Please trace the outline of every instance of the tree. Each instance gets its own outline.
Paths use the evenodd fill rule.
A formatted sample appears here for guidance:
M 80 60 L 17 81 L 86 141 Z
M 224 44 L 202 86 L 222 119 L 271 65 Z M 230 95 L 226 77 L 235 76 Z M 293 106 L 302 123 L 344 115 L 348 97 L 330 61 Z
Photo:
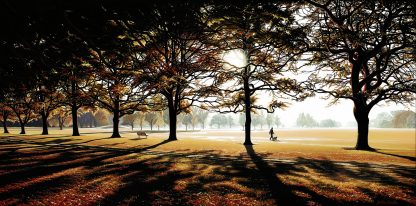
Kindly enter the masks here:
M 7 126 L 7 123 L 10 118 L 13 111 L 11 108 L 4 103 L 0 103 L 0 118 L 3 125 L 3 133 L 9 133 Z
M 71 112 L 71 108 L 63 106 L 62 106 L 58 108 L 53 112 L 51 119 L 50 117 L 49 122 L 50 123 L 52 124 L 52 122 L 56 121 L 61 131 L 62 129 L 63 131 L 63 127 L 67 124 L 67 121 L 71 119 L 70 117 L 72 110 Z
M 294 18 L 292 15 L 291 6 L 287 5 L 283 6 L 275 2 L 264 2 L 260 3 L 252 1 L 249 4 L 219 5 L 213 14 L 214 18 L 213 27 L 219 30 L 216 38 L 225 45 L 223 49 L 227 51 L 224 56 L 224 68 L 221 76 L 226 84 L 219 88 L 223 93 L 216 101 L 221 103 L 213 107 L 218 108 L 220 112 L 245 112 L 245 136 L 244 145 L 251 145 L 251 128 L 252 120 L 251 113 L 257 110 L 266 110 L 269 112 L 273 112 L 275 108 L 284 107 L 285 103 L 277 100 L 281 97 L 304 98 L 298 93 L 302 93 L 297 82 L 293 79 L 289 79 L 287 73 L 290 73 L 294 67 L 290 66 L 294 61 L 298 52 L 294 43 L 297 41 L 292 41 L 296 36 L 296 30 L 292 28 Z M 266 106 L 256 103 L 256 94 L 261 91 L 270 94 L 273 98 L 270 103 Z M 235 63 L 226 56 L 240 56 L 235 58 L 240 58 L 241 62 Z
M 185 114 L 182 114 L 182 121 L 181 121 L 184 126 L 185 124 L 186 132 L 188 129 L 188 125 L 191 124 L 192 124 L 192 115 L 189 113 Z
M 234 124 L 234 120 L 232 116 L 231 115 L 227 115 L 227 117 L 226 115 L 227 121 L 229 128 L 233 128 L 232 127 Z
M 313 127 L 318 126 L 318 125 L 317 121 L 309 114 L 307 113 L 300 113 L 297 119 L 296 124 L 297 126 L 302 127 Z
M 164 111 L 159 111 L 155 114 L 157 114 L 156 118 L 155 127 L 156 125 L 159 131 L 161 129 L 159 128 L 165 125 L 164 116 Z
M 212 118 L 210 124 L 211 127 L 216 126 L 217 126 L 217 129 L 220 129 L 222 125 L 226 125 L 227 121 L 227 119 L 224 115 L 220 114 L 215 114 Z
M 270 128 L 274 125 L 275 121 L 276 123 L 275 115 L 272 113 L 267 113 L 266 118 L 266 123 L 269 129 Z
M 153 130 L 153 126 L 156 122 L 158 118 L 158 114 L 157 112 L 149 111 L 151 112 L 146 112 L 145 115 L 145 121 L 148 122 L 149 125 L 151 130 Z
M 138 111 L 137 114 L 137 122 L 140 126 L 140 130 L 143 130 L 143 126 L 145 122 L 146 113 L 141 111 Z
M 167 2 L 163 4 L 152 5 L 151 12 L 147 17 L 149 27 L 147 32 L 134 39 L 139 43 L 146 47 L 146 51 L 144 59 L 147 64 L 144 68 L 145 73 L 151 81 L 156 91 L 164 96 L 167 102 L 169 118 L 169 136 L 168 140 L 177 140 L 176 132 L 178 119 L 177 116 L 183 112 L 189 113 L 192 105 L 208 96 L 212 91 L 212 81 L 206 80 L 215 78 L 218 71 L 218 60 L 219 56 L 213 46 L 209 44 L 210 36 L 210 30 L 206 30 L 206 24 L 205 11 L 201 7 L 201 2 L 193 1 Z M 135 31 L 139 32 L 143 30 L 132 26 L 129 31 Z
M 275 123 L 274 123 L 276 127 L 277 128 L 278 128 L 282 125 L 280 119 L 278 115 L 276 114 L 274 118 Z
M 395 111 L 392 119 L 392 123 L 395 128 L 415 128 L 416 126 L 416 113 L 412 111 L 408 110 L 408 111 Z
M 393 117 L 390 113 L 386 112 L 382 112 L 381 114 L 380 112 L 372 122 L 374 124 L 373 126 L 380 128 L 392 128 L 393 126 L 393 125 L 392 121 Z
M 125 124 L 131 126 L 131 130 L 133 131 L 134 129 L 134 125 L 137 120 L 138 116 L 138 115 L 137 111 L 136 113 L 130 114 L 125 115 L 122 119 L 124 125 Z
M 205 124 L 207 120 L 209 112 L 207 110 L 201 109 L 197 107 L 195 107 L 192 109 L 193 113 L 197 119 L 197 123 L 198 121 L 201 125 L 203 130 L 204 128 L 205 130 Z
M 198 115 L 195 110 L 195 107 L 194 107 L 191 113 L 190 113 L 192 117 L 191 120 L 192 130 L 195 130 L 195 126 L 199 123 L 200 117 L 198 117 Z
M 319 123 L 320 128 L 321 127 L 330 127 L 328 128 L 336 127 L 340 126 L 339 122 L 336 121 L 332 119 L 325 119 L 323 120 Z
M 8 105 L 13 111 L 20 125 L 21 130 L 20 134 L 26 134 L 25 129 L 25 125 L 36 118 L 36 115 L 34 111 L 36 110 L 34 102 L 32 95 L 32 93 L 21 88 L 21 90 L 20 91 L 16 90 L 14 92 L 13 102 Z
M 375 105 L 383 101 L 401 104 L 414 104 L 416 90 L 415 69 L 416 61 L 414 44 L 416 40 L 415 29 L 415 13 L 414 4 L 409 1 L 398 2 L 390 1 L 329 1 L 325 2 L 306 0 L 307 4 L 300 13 L 305 13 L 304 26 L 309 25 L 310 29 L 306 32 L 305 47 L 310 53 L 304 56 L 311 58 L 310 65 L 317 66 L 309 80 L 309 88 L 318 93 L 328 94 L 328 98 L 332 97 L 334 103 L 340 99 L 350 99 L 354 104 L 354 114 L 358 127 L 357 142 L 355 148 L 359 150 L 371 150 L 368 141 L 368 131 L 369 123 L 368 114 Z

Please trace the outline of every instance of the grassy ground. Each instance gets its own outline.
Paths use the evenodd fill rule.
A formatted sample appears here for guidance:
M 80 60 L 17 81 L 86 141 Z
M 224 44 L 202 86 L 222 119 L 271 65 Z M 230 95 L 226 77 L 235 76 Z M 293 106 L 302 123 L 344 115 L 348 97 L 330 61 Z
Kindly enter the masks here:
M 122 133 L 123 138 L 108 138 L 112 134 L 107 130 L 82 130 L 84 135 L 79 137 L 70 137 L 70 130 L 51 130 L 51 134 L 46 136 L 39 135 L 40 129 L 28 129 L 28 135 L 17 135 L 17 129 L 11 129 L 12 135 L 0 134 L 0 205 L 276 205 L 376 205 L 381 204 L 416 205 L 415 188 L 416 183 L 415 130 L 371 130 L 370 135 L 370 145 L 378 149 L 373 152 L 350 150 L 354 145 L 355 130 L 278 130 L 279 142 L 268 141 L 267 131 L 253 131 L 254 146 L 245 146 L 241 144 L 243 135 L 242 131 L 232 131 L 184 132 L 178 134 L 179 141 L 166 142 L 167 133 L 151 133 L 148 139 L 139 138 L 133 133 Z

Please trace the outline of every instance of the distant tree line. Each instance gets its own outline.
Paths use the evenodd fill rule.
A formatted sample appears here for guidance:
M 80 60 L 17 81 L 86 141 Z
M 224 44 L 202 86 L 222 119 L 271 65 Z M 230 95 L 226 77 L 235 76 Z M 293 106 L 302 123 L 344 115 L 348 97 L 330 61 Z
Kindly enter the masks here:
M 287 107 L 290 100 L 301 101 L 316 94 L 323 94 L 334 103 L 341 99 L 350 99 L 354 104 L 354 113 L 358 132 L 356 149 L 371 149 L 368 142 L 369 113 L 373 107 L 383 101 L 409 105 L 414 105 L 416 89 L 415 70 L 415 10 L 413 1 L 339 1 L 335 0 L 273 1 L 241 1 L 237 2 L 195 1 L 173 1 L 159 0 L 146 2 L 138 1 L 121 2 L 109 1 L 40 1 L 2 0 L 0 4 L 0 18 L 5 22 L 0 37 L 0 116 L 6 133 L 8 121 L 18 122 L 23 135 L 28 123 L 38 118 L 42 124 L 42 134 L 48 134 L 48 122 L 53 117 L 61 125 L 70 120 L 64 115 L 71 114 L 73 136 L 79 136 L 78 126 L 87 124 L 100 125 L 87 119 L 93 114 L 81 114 L 81 110 L 97 111 L 101 108 L 111 113 L 113 128 L 112 137 L 120 137 L 119 128 L 120 121 L 127 116 L 141 112 L 151 115 L 138 120 L 149 122 L 151 129 L 162 121 L 158 112 L 165 111 L 162 116 L 169 120 L 169 140 L 177 140 L 176 133 L 179 117 L 186 128 L 198 120 L 192 115 L 195 107 L 221 113 L 244 113 L 245 144 L 251 145 L 251 126 L 263 126 L 261 117 L 255 117 L 262 112 L 274 113 L 276 109 Z M 228 53 L 239 52 L 244 56 L 240 64 L 236 65 L 224 58 Z M 270 102 L 260 102 L 257 97 L 262 92 L 270 96 Z

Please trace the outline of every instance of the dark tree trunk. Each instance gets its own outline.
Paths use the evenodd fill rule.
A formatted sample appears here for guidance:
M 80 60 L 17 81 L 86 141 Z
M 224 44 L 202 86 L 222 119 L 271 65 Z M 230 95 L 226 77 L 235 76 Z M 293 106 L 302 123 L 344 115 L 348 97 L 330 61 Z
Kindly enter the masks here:
M 48 128 L 47 119 L 48 115 L 46 114 L 44 113 L 46 112 L 42 112 L 41 114 L 42 122 L 42 135 L 48 135 Z
M 131 127 L 132 132 L 134 129 L 134 124 L 132 122 Z
M 71 106 L 72 118 L 72 129 L 73 131 L 72 136 L 80 136 L 79 130 L 78 127 L 78 121 L 77 112 L 78 108 L 75 102 L 73 102 Z
M 4 133 L 9 133 L 7 126 L 7 121 L 8 115 L 3 114 L 3 125 Z
M 21 131 L 20 134 L 26 134 L 25 129 L 25 124 L 21 123 L 20 124 Z
M 169 96 L 168 98 L 167 96 L 168 101 L 169 117 L 169 136 L 168 140 L 171 141 L 177 140 L 176 132 L 177 130 L 177 115 L 176 110 L 174 105 L 173 96 Z
M 150 125 L 151 130 L 153 130 L 152 127 L 153 129 L 153 124 L 151 122 Z
M 119 133 L 119 111 L 117 108 L 114 112 L 113 121 L 113 133 L 111 137 L 116 138 L 121 137 Z
M 244 80 L 244 84 L 245 102 L 245 114 L 246 118 L 245 125 L 245 138 L 244 145 L 250 145 L 254 144 L 251 142 L 251 98 L 250 100 L 251 95 L 251 91 L 249 87 L 249 85 L 248 78 L 245 78 Z M 246 70 L 248 69 L 247 67 Z
M 357 143 L 356 144 L 355 149 L 360 150 L 372 150 L 368 143 L 368 139 L 369 123 L 368 113 L 369 113 L 365 107 L 365 105 L 357 104 L 357 102 L 354 106 L 354 115 L 357 123 L 358 129 Z
M 4 121 L 3 124 L 4 133 L 9 133 L 7 126 L 6 122 L 7 124 L 7 121 Z

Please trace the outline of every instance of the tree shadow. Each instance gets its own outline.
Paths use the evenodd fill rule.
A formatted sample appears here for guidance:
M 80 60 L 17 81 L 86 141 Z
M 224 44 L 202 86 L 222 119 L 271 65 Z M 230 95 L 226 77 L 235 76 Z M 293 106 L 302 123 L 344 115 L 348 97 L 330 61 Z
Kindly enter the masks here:
M 165 140 L 156 144 L 141 148 L 126 149 L 71 145 L 61 146 L 41 145 L 32 150 L 15 150 L 14 147 L 21 148 L 30 147 L 24 142 L 4 143 L 7 147 L 1 149 L 7 153 L 0 154 L 0 204 L 13 200 L 16 205 L 23 204 L 29 205 L 52 197 L 62 192 L 79 192 L 71 198 L 82 200 L 87 197 L 85 204 L 100 205 L 261 205 L 339 205 L 390 204 L 411 205 L 411 203 L 393 196 L 372 190 L 366 184 L 362 184 L 357 190 L 373 198 L 373 202 L 340 200 L 325 193 L 338 192 L 342 194 L 342 190 L 320 179 L 331 180 L 335 182 L 345 182 L 356 180 L 388 186 L 402 190 L 410 197 L 414 197 L 414 185 L 403 181 L 398 176 L 415 180 L 415 167 L 398 167 L 394 165 L 377 165 L 353 161 L 337 162 L 326 159 L 321 160 L 304 157 L 289 160 L 268 158 L 268 154 L 257 153 L 251 145 L 245 145 L 246 152 L 239 155 L 225 155 L 213 150 L 199 151 L 185 150 L 181 151 L 148 153 L 147 151 L 169 142 Z M 304 181 L 300 184 L 295 181 L 284 179 L 289 176 Z
M 385 155 L 397 157 L 406 159 L 412 161 L 416 162 L 416 157 L 401 155 L 389 153 L 383 152 L 379 150 L 375 149 L 377 150 L 372 151 L 372 152 Z

